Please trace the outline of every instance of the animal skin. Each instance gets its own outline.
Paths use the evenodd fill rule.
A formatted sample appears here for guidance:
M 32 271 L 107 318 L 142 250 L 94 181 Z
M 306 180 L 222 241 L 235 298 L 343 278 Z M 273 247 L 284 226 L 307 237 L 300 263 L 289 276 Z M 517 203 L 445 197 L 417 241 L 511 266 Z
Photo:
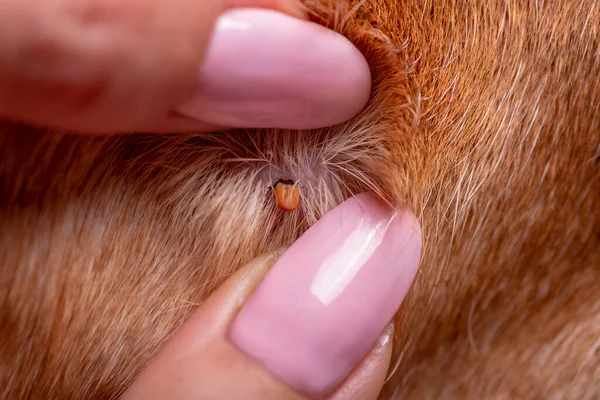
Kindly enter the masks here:
M 422 224 L 424 246 L 420 270 L 408 296 L 398 313 L 393 362 L 381 399 L 600 399 L 600 7 L 595 0 L 365 0 L 333 2 L 307 1 L 313 20 L 343 33 L 364 53 L 373 73 L 373 93 L 367 109 L 348 123 L 316 131 L 248 130 L 199 134 L 84 136 L 53 132 L 6 122 L 0 128 L 0 399 L 116 399 L 183 321 L 227 276 L 258 254 L 292 242 L 327 211 L 352 194 L 365 191 L 412 207 Z M 292 212 L 281 211 L 274 200 L 273 185 L 280 180 L 299 181 L 301 204 Z

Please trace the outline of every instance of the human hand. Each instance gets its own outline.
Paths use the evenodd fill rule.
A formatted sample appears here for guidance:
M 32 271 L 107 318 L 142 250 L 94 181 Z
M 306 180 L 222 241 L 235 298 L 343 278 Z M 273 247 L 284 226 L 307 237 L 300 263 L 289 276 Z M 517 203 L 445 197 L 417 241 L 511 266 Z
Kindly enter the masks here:
M 341 123 L 358 113 L 367 102 L 370 90 L 370 76 L 367 64 L 358 50 L 342 36 L 308 21 L 301 5 L 294 0 L 87 0 L 0 0 L 0 97 L 0 117 L 51 128 L 88 133 L 198 131 L 240 127 L 251 128 L 269 127 L 299 129 L 317 128 Z
M 123 400 L 181 399 L 244 399 L 279 400 L 317 398 L 356 400 L 376 399 L 383 385 L 389 366 L 392 350 L 390 322 L 410 286 L 418 268 L 421 249 L 421 231 L 415 216 L 407 209 L 394 209 L 365 194 L 359 194 L 335 208 L 313 226 L 275 261 L 278 255 L 270 254 L 259 257 L 240 270 L 200 305 L 133 383 L 124 395 Z

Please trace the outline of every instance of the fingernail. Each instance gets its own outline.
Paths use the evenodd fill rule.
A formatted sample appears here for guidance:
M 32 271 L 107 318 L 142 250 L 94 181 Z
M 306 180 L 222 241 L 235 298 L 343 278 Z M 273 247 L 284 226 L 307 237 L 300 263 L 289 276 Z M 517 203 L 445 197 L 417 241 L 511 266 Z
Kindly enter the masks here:
M 321 396 L 335 389 L 374 345 L 402 302 L 417 271 L 421 249 L 421 230 L 415 217 L 408 209 L 393 209 L 367 194 L 361 194 L 349 199 L 331 211 L 295 242 L 279 259 L 243 307 L 231 326 L 229 338 L 238 349 L 257 361 L 296 390 L 312 395 Z
M 198 75 L 192 96 L 176 110 L 180 114 L 212 124 L 230 127 L 307 129 L 324 127 L 344 122 L 360 112 L 368 101 L 371 85 L 369 68 L 362 54 L 343 36 L 314 23 L 302 20 L 276 11 L 264 9 L 234 9 L 224 13 L 217 21 L 205 60 Z
M 390 322 L 384 329 L 382 333 L 380 335 L 377 341 L 376 346 L 377 349 L 384 348 L 392 339 L 393 341 L 394 332 L 395 330 L 393 322 Z

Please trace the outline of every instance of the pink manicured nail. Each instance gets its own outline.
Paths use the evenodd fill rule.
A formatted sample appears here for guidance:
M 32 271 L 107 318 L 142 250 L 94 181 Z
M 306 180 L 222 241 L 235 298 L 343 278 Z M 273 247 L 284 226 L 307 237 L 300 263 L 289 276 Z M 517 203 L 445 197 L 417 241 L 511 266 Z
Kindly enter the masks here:
M 206 57 L 198 76 L 194 93 L 177 111 L 182 114 L 209 123 L 227 127 L 308 129 L 329 126 L 346 121 L 361 111 L 367 102 L 370 94 L 371 82 L 369 67 L 361 53 L 344 37 L 317 24 L 301 20 L 276 11 L 264 9 L 235 9 L 226 12 L 218 19 Z
M 298 391 L 314 395 L 324 395 L 335 389 L 373 346 L 397 310 L 410 286 L 418 268 L 421 249 L 421 231 L 415 216 L 407 209 L 395 210 L 366 194 L 360 194 L 349 199 L 331 211 L 294 243 L 280 258 L 244 306 L 233 323 L 230 332 L 230 339 L 240 350 L 259 362 L 274 374 Z

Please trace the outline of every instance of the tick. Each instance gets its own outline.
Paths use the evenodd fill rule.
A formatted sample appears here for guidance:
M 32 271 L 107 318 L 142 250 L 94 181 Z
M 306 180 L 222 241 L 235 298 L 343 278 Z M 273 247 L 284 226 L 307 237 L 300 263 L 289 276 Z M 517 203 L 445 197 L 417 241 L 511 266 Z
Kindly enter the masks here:
M 279 180 L 274 187 L 276 203 L 279 208 L 284 211 L 291 211 L 295 210 L 298 206 L 300 202 L 300 190 L 296 182 L 289 180 Z

